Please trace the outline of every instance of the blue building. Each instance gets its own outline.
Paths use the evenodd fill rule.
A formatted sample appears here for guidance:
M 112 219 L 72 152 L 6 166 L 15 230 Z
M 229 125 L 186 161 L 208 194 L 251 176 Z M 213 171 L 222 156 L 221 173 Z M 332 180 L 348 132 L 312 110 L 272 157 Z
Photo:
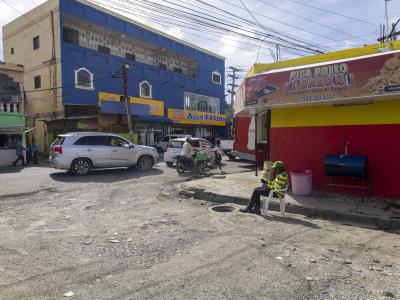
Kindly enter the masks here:
M 24 27 L 29 20 L 22 16 L 4 27 L 5 31 L 4 52 L 7 60 L 27 65 L 31 76 L 24 79 L 33 83 L 32 90 L 38 93 L 31 93 L 27 87 L 27 100 L 32 102 L 30 113 L 32 126 L 43 127 L 44 134 L 37 133 L 37 138 L 42 135 L 46 145 L 56 134 L 64 131 L 79 130 L 100 130 L 124 134 L 128 133 L 126 107 L 123 96 L 122 79 L 113 75 L 125 64 L 129 64 L 128 80 L 128 93 L 130 97 L 130 108 L 136 122 L 137 140 L 143 144 L 157 144 L 166 134 L 173 133 L 191 134 L 195 136 L 225 136 L 224 93 L 225 62 L 223 57 L 144 25 L 84 0 L 50 0 L 26 14 L 29 19 L 38 19 L 37 30 L 28 37 Z M 17 55 L 18 38 L 26 39 L 32 44 L 33 52 L 37 59 Z M 50 73 L 36 72 L 45 62 Z M 46 99 L 47 105 L 37 105 L 38 95 Z M 49 18 L 47 30 L 42 30 L 47 23 L 42 21 L 44 17 Z M 35 51 L 43 52 L 41 58 Z M 44 122 L 44 126 L 39 126 L 38 122 Z M 42 18 L 37 16 L 46 13 Z

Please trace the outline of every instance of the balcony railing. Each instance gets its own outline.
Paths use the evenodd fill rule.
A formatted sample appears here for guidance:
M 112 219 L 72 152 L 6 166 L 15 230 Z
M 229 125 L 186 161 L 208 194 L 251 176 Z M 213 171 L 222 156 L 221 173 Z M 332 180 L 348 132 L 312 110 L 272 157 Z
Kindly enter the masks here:
M 0 102 L 0 112 L 4 112 L 17 113 L 19 112 L 19 103 L 13 102 Z

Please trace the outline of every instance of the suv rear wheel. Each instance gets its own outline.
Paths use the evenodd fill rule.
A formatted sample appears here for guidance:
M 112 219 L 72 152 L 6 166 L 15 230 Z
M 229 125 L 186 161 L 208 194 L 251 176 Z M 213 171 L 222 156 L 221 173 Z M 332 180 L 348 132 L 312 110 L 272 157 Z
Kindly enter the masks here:
M 85 175 L 90 172 L 91 168 L 92 168 L 92 164 L 90 160 L 85 158 L 78 158 L 73 161 L 71 165 L 71 170 L 74 175 L 81 176 Z
M 154 161 L 152 157 L 148 156 L 141 156 L 137 164 L 138 167 L 140 171 L 147 171 L 151 169 L 152 169 L 153 165 L 154 165 Z

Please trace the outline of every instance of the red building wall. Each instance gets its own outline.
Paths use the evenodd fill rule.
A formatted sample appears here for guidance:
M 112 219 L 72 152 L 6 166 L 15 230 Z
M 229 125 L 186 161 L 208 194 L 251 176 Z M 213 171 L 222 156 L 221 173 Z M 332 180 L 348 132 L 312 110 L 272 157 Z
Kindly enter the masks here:
M 328 190 L 326 185 L 327 179 L 324 174 L 324 159 L 326 154 L 335 154 L 340 155 L 344 153 L 344 142 L 349 141 L 349 155 L 368 155 L 371 192 L 372 196 L 381 197 L 400 198 L 400 124 L 378 124 L 388 122 L 400 122 L 400 101 L 369 105 L 340 108 L 326 107 L 317 107 L 282 109 L 278 112 L 272 111 L 272 125 L 270 141 L 270 150 L 271 160 L 281 160 L 285 162 L 288 171 L 309 169 L 313 170 L 313 190 Z M 336 189 L 336 192 L 362 193 L 360 189 Z M 334 122 L 343 124 L 337 125 L 329 125 Z M 377 124 L 362 124 L 364 123 L 379 123 Z M 358 184 L 362 182 L 349 182 Z M 361 123 L 356 125 L 350 123 Z

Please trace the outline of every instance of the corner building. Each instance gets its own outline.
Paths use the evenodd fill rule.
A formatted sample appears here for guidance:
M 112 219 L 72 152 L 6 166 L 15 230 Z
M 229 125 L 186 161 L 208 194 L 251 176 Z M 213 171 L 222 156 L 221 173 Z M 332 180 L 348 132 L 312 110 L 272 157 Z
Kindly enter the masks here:
M 136 121 L 136 142 L 148 145 L 157 144 L 168 133 L 191 134 L 198 137 L 209 136 L 225 136 L 224 95 L 224 82 L 225 62 L 223 57 L 144 25 L 84 0 L 49 0 L 3 27 L 3 44 L 5 61 L 23 64 L 25 68 L 25 78 L 27 126 L 36 128 L 34 137 L 42 150 L 47 148 L 57 134 L 70 131 L 106 131 L 128 136 L 126 109 L 123 97 L 122 79 L 111 75 L 120 70 L 123 64 L 130 64 L 129 73 L 128 93 L 130 97 L 130 107 Z
M 241 97 L 237 101 L 236 112 L 246 111 L 256 118 L 256 141 L 258 157 L 270 160 L 284 160 L 288 172 L 295 171 L 311 170 L 313 175 L 313 189 L 319 191 L 329 191 L 398 199 L 400 195 L 398 180 L 400 173 L 400 144 L 398 138 L 400 134 L 400 41 L 394 41 L 383 44 L 379 44 L 290 60 L 269 64 L 256 64 L 249 72 L 238 93 Z M 358 166 L 359 160 L 367 158 L 367 164 Z M 336 158 L 333 166 L 330 160 L 332 156 Z

